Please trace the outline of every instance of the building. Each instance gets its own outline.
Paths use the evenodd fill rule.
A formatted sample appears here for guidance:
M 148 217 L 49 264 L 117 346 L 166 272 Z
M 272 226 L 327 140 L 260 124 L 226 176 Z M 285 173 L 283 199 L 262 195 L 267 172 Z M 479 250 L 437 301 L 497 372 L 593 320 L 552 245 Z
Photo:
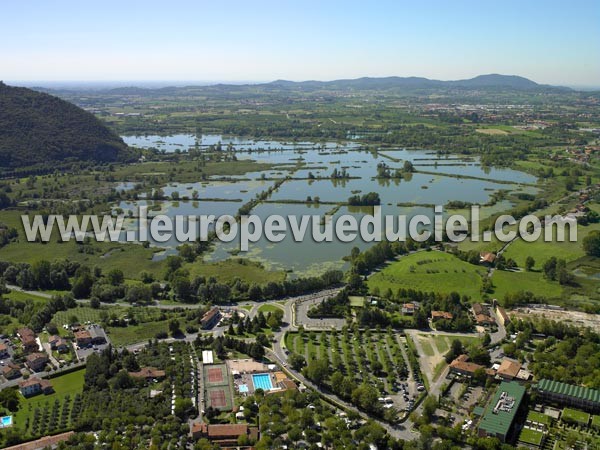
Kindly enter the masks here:
M 107 343 L 108 341 L 106 334 L 104 330 L 100 325 L 93 324 L 87 327 L 87 332 L 89 333 L 91 340 L 92 345 L 102 345 Z
M 490 327 L 495 324 L 495 322 L 493 318 L 487 315 L 481 314 L 477 314 L 475 317 L 476 324 L 485 327 Z
M 19 389 L 21 393 L 24 397 L 29 397 L 43 393 L 45 394 L 49 394 L 53 392 L 52 384 L 48 380 L 40 379 L 33 377 L 24 381 L 19 384 Z
M 7 447 L 3 450 L 37 450 L 51 448 L 56 448 L 59 443 L 64 442 L 71 438 L 75 433 L 74 431 L 69 431 L 58 435 L 46 436 L 37 440 L 15 445 L 16 446 Z
M 0 343 L 0 359 L 4 359 L 10 357 L 9 348 L 6 344 L 2 343 Z
M 487 308 L 486 308 L 480 303 L 474 303 L 472 306 L 473 314 L 476 316 L 481 314 L 482 315 L 489 315 Z
M 488 252 L 483 252 L 481 253 L 480 254 L 480 263 L 488 265 L 492 265 L 496 259 L 496 255 L 494 253 Z
M 494 376 L 495 372 L 491 369 L 488 369 L 478 364 L 468 361 L 468 355 L 462 354 L 450 363 L 449 367 L 450 373 L 458 374 L 459 375 L 472 377 L 477 370 L 481 369 L 485 370 L 486 375 L 490 376 Z
M 201 329 L 208 329 L 214 327 L 219 321 L 221 317 L 220 311 L 218 307 L 213 307 L 201 317 Z
M 213 352 L 212 350 L 203 350 L 202 353 L 202 360 L 203 364 L 212 364 L 214 363 L 214 359 Z
M 404 303 L 402 306 L 402 310 L 401 310 L 403 315 L 413 315 L 415 312 L 416 308 L 414 303 Z
M 486 407 L 478 426 L 478 435 L 481 437 L 496 437 L 502 442 L 506 442 L 509 440 L 513 427 L 514 420 L 521 405 L 525 392 L 525 388 L 519 384 L 514 382 L 502 382 L 499 386 L 492 400 Z
M 452 320 L 453 318 L 453 314 L 448 312 L 442 311 L 431 311 L 431 317 L 432 321 L 442 320 L 443 319 L 448 320 Z
M 9 363 L 3 366 L 2 367 L 2 374 L 5 379 L 9 380 L 17 378 L 21 376 L 21 367 L 18 365 L 11 362 L 9 362 Z
M 133 378 L 142 379 L 140 378 L 145 378 L 146 380 L 161 379 L 165 378 L 166 374 L 164 370 L 159 370 L 153 367 L 142 367 L 139 371 L 135 372 L 129 372 L 129 375 Z
M 256 427 L 245 424 L 216 424 L 194 423 L 191 428 L 192 438 L 197 439 L 206 438 L 212 442 L 221 446 L 233 446 L 237 447 L 238 439 L 242 436 L 246 436 L 252 441 L 258 440 L 258 428 Z
M 48 339 L 48 340 L 51 350 L 57 351 L 60 353 L 65 353 L 69 351 L 69 344 L 67 340 L 56 335 L 52 336 Z
M 74 333 L 74 336 L 78 347 L 86 347 L 92 344 L 92 337 L 89 331 L 85 330 L 79 330 Z
M 521 369 L 521 364 L 517 361 L 508 359 L 504 359 L 497 370 L 497 376 L 505 380 L 509 381 L 515 379 L 519 373 Z
M 499 321 L 502 326 L 504 326 L 510 323 L 510 319 L 507 314 L 505 310 L 501 306 L 497 306 L 496 311 L 497 316 Z
M 43 370 L 49 361 L 48 355 L 45 353 L 36 352 L 26 356 L 26 360 L 25 363 L 28 368 L 35 372 L 38 372 Z
M 36 334 L 29 328 L 24 327 L 17 330 L 17 335 L 19 338 L 25 352 L 35 352 L 39 351 L 39 347 L 36 338 Z
M 593 389 L 545 379 L 541 379 L 534 388 L 542 399 L 544 401 L 558 404 L 562 406 L 568 406 L 581 409 L 592 413 L 596 413 L 600 412 L 600 391 Z

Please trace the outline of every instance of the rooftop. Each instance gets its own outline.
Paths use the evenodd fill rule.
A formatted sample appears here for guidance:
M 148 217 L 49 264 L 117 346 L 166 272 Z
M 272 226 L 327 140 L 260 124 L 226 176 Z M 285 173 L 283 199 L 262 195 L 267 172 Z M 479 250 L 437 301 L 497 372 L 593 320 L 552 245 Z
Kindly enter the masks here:
M 538 383 L 536 389 L 541 392 L 545 391 L 586 400 L 593 402 L 600 403 L 600 391 L 593 389 L 545 379 L 541 379 Z
M 518 374 L 521 369 L 521 365 L 519 362 L 508 359 L 504 359 L 501 364 L 497 371 L 498 374 L 501 375 L 513 378 L 517 377 Z
M 485 430 L 489 434 L 494 434 L 507 435 L 525 393 L 525 388 L 517 383 L 513 382 L 502 382 L 499 386 L 492 400 L 486 407 L 485 413 L 479 425 L 479 429 Z

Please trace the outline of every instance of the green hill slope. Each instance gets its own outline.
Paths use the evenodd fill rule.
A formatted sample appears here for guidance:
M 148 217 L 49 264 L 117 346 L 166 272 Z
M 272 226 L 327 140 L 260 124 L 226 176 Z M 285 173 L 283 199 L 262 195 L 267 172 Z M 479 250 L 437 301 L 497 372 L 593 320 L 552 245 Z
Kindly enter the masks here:
M 93 161 L 102 162 L 125 161 L 135 158 L 134 153 L 122 140 L 93 115 L 72 104 L 53 96 L 28 89 L 8 86 L 0 82 L 0 167 L 11 168 L 39 165 L 47 165 L 59 162 L 76 161 Z

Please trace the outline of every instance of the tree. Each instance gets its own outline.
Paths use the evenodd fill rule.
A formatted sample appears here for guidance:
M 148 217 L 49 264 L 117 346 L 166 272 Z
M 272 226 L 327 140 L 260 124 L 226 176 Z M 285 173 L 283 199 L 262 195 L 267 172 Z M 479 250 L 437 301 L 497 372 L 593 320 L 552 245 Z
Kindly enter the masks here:
M 600 257 L 600 232 L 596 231 L 593 231 L 589 234 L 583 239 L 582 244 L 583 249 L 587 255 L 596 257 Z
M 327 360 L 323 359 L 312 359 L 304 370 L 304 375 L 316 384 L 322 386 L 327 380 L 329 372 L 329 365 Z
M 288 358 L 288 361 L 291 367 L 296 371 L 298 371 L 302 369 L 306 364 L 306 362 L 304 356 L 295 353 L 291 353 Z
M 0 406 L 12 412 L 16 412 L 19 407 L 19 397 L 17 389 L 3 389 L 0 393 Z
M 533 257 L 529 256 L 526 259 L 525 263 L 525 267 L 526 271 L 531 271 L 533 268 L 535 264 L 535 261 Z
M 169 330 L 172 336 L 180 335 L 182 333 L 180 328 L 180 324 L 178 320 L 177 319 L 173 319 L 169 321 Z
M 116 286 L 123 284 L 124 280 L 124 275 L 122 271 L 123 270 L 118 269 L 114 269 L 110 270 L 107 275 L 108 280 L 111 285 Z

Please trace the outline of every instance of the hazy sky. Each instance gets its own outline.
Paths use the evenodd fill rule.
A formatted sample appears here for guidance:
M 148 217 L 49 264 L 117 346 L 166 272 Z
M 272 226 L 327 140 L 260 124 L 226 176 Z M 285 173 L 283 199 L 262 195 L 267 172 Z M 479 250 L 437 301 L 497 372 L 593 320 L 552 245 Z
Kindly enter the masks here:
M 542 83 L 600 86 L 600 1 L 506 0 L 493 2 L 485 0 L 339 1 L 286 0 L 134 1 L 8 0 L 0 8 L 0 80 L 137 80 L 268 81 L 281 78 L 290 80 L 351 78 L 363 76 L 422 76 L 439 79 L 459 79 L 487 73 L 518 74 Z

